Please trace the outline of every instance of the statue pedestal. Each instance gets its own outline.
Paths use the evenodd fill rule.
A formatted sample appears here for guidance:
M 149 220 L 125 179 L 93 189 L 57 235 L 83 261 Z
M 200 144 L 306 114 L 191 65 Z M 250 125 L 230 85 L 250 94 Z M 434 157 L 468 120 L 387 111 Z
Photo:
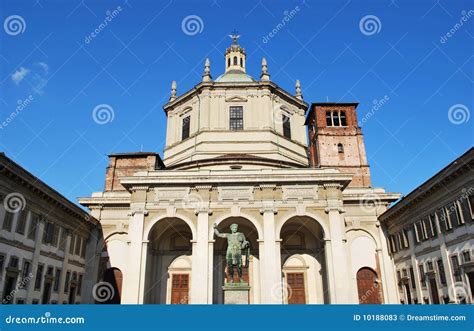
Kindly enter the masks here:
M 222 288 L 224 292 L 224 304 L 249 304 L 249 295 L 250 287 L 248 283 L 226 283 Z

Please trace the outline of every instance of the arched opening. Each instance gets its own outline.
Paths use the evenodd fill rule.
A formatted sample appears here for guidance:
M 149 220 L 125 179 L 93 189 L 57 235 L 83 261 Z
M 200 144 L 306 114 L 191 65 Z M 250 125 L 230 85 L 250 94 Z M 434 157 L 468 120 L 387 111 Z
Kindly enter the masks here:
M 121 270 L 117 268 L 113 267 L 105 270 L 103 277 L 103 281 L 111 285 L 113 290 L 108 301 L 101 302 L 99 303 L 110 304 L 120 304 L 121 302 L 122 285 L 123 277 Z
M 240 66 L 243 67 L 243 60 L 244 59 L 240 58 Z
M 233 65 L 237 65 L 238 63 L 237 57 L 235 56 L 234 55 L 233 61 Z
M 342 143 L 340 143 L 337 145 L 338 153 L 344 153 L 344 148 Z
M 238 224 L 238 231 L 244 234 L 246 239 L 250 244 L 250 251 L 248 268 L 242 267 L 242 275 L 243 281 L 248 282 L 250 286 L 249 299 L 249 303 L 259 303 L 259 257 L 258 230 L 251 221 L 243 217 L 230 217 L 225 219 L 218 224 L 218 230 L 222 233 L 230 233 L 230 225 L 234 224 Z M 224 293 L 222 289 L 226 279 L 226 259 L 227 239 L 215 237 L 214 245 L 213 268 L 213 304 L 224 304 Z M 234 281 L 237 281 L 237 272 L 235 270 Z M 243 263 L 245 266 L 245 255 L 243 257 Z M 241 253 L 244 255 L 244 249 Z
M 311 217 L 303 216 L 295 216 L 286 221 L 282 227 L 280 232 L 281 244 L 281 255 L 283 279 L 283 302 L 288 304 L 325 303 L 329 303 L 326 265 L 324 233 L 323 229 L 319 223 Z
M 381 298 L 380 285 L 377 274 L 374 270 L 368 267 L 364 267 L 359 269 L 357 273 L 357 284 L 359 300 L 359 304 L 382 304 Z
M 189 295 L 191 271 L 192 247 L 191 243 L 192 237 L 192 231 L 186 222 L 178 218 L 166 218 L 159 221 L 154 225 L 149 234 L 148 241 L 147 261 L 144 300 L 145 303 L 156 303 L 163 304 L 167 303 L 180 304 L 188 303 L 189 299 Z
M 227 66 L 228 67 L 230 67 L 231 63 L 231 59 L 229 58 L 228 57 Z

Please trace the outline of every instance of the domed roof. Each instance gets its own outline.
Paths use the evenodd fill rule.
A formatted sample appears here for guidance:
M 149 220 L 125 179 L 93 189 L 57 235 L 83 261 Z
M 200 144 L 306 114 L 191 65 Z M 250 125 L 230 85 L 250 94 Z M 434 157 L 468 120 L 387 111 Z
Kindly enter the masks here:
M 229 70 L 223 74 L 218 77 L 215 81 L 216 82 L 255 82 L 255 79 L 254 79 L 250 76 L 244 72 L 239 70 Z

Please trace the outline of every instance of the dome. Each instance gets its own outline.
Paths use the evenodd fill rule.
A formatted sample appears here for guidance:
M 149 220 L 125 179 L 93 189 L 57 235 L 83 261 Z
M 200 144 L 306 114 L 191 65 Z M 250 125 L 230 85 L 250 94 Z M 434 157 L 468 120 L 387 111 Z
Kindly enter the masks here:
M 215 81 L 216 82 L 255 82 L 255 80 L 250 76 L 244 72 L 239 70 L 229 70 L 223 74 L 218 77 Z

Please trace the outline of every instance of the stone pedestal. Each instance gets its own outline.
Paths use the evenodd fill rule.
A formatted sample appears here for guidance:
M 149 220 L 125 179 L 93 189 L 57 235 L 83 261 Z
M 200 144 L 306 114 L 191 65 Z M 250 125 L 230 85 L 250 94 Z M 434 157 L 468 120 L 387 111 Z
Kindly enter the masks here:
M 224 304 L 249 304 L 249 295 L 250 287 L 248 283 L 226 283 L 222 288 L 224 292 Z

